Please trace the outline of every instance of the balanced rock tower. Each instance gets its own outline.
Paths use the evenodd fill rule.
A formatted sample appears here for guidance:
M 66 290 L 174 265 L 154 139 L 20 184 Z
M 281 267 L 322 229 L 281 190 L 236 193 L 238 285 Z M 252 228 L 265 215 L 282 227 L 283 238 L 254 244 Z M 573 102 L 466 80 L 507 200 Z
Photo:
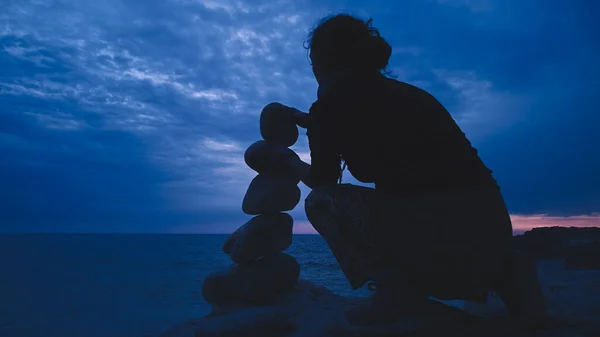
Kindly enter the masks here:
M 210 275 L 204 280 L 202 291 L 204 299 L 213 306 L 213 312 L 226 307 L 250 305 L 268 301 L 282 293 L 293 289 L 299 277 L 300 267 L 296 259 L 288 254 L 283 253 L 292 243 L 293 218 L 287 213 L 299 204 L 301 194 L 298 184 L 308 171 L 309 164 L 304 163 L 290 147 L 296 143 L 299 134 L 296 124 L 292 121 L 289 108 L 277 103 L 271 103 L 263 108 L 260 119 L 260 132 L 263 139 L 254 143 L 245 151 L 244 158 L 247 165 L 258 174 L 250 183 L 242 203 L 243 212 L 254 217 L 237 229 L 223 244 L 223 251 L 229 255 L 235 264 L 228 268 Z

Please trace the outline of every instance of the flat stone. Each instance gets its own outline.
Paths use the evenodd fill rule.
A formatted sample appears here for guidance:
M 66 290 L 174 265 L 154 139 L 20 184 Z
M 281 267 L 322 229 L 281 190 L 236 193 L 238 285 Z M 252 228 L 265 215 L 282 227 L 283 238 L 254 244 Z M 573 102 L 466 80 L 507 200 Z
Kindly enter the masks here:
M 273 214 L 292 210 L 300 201 L 301 192 L 297 185 L 298 182 L 293 174 L 285 174 L 273 175 L 259 174 L 252 180 L 244 197 L 242 204 L 242 208 L 243 212 L 250 215 L 269 214 Z
M 291 117 L 292 109 L 279 103 L 270 103 L 263 108 L 260 118 L 260 131 L 261 135 L 264 139 L 273 143 L 288 147 L 294 145 L 298 139 L 299 134 L 297 125 L 294 122 Z
M 292 244 L 292 237 L 293 219 L 289 214 L 285 213 L 259 215 L 253 218 L 232 234 L 233 240 L 230 252 L 232 261 L 239 264 L 245 264 L 262 257 L 276 254 L 285 250 Z
M 289 255 L 282 253 L 257 260 L 245 265 L 235 265 L 210 275 L 205 279 L 202 288 L 202 295 L 209 304 L 220 306 L 253 304 L 259 304 L 272 299 L 283 292 L 292 290 L 299 276 L 300 267 L 296 259 Z
M 287 147 L 263 140 L 256 142 L 249 146 L 245 152 L 244 157 L 245 163 L 252 169 L 260 174 L 278 174 L 292 171 L 290 164 L 292 160 L 295 162 L 300 159 L 296 153 Z

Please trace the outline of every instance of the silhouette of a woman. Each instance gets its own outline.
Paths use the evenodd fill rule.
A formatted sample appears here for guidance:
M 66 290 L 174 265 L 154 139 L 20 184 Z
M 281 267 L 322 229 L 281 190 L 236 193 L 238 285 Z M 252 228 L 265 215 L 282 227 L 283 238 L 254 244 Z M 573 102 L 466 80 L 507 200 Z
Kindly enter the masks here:
M 512 232 L 511 221 L 498 185 L 476 151 L 445 108 L 429 92 L 391 78 L 385 70 L 393 49 L 370 23 L 348 15 L 337 15 L 323 19 L 309 35 L 308 46 L 313 72 L 319 85 L 318 98 L 307 114 L 294 113 L 297 124 L 306 128 L 311 154 L 310 174 L 302 181 L 313 190 L 305 201 L 306 214 L 312 225 L 326 240 L 352 287 L 356 289 L 372 280 L 378 292 L 364 305 L 347 309 L 346 316 L 352 324 L 366 325 L 397 320 L 427 305 L 427 297 L 484 301 L 489 291 L 494 290 L 501 296 L 513 316 L 525 320 L 534 320 L 543 316 L 544 304 L 533 263 L 524 258 L 516 258 L 510 247 Z M 349 184 L 341 184 L 342 162 L 358 181 L 374 184 L 375 189 Z

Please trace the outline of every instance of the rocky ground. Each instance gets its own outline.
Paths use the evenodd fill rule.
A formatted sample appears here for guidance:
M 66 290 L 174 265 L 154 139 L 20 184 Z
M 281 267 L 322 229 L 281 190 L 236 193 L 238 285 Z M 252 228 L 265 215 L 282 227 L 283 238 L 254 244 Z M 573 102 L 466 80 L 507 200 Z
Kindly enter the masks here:
M 514 239 L 516 248 L 527 251 L 537 256 L 537 264 L 548 305 L 549 319 L 545 328 L 538 331 L 523 331 L 506 317 L 504 308 L 498 297 L 491 296 L 485 306 L 461 301 L 445 302 L 432 306 L 431 316 L 420 320 L 415 319 L 387 326 L 365 329 L 355 329 L 342 319 L 342 308 L 361 300 L 356 298 L 345 298 L 332 293 L 327 288 L 299 279 L 292 291 L 284 293 L 262 304 L 246 306 L 216 306 L 213 314 L 177 325 L 160 337 L 243 336 L 280 337 L 313 336 L 434 336 L 491 337 L 495 336 L 578 337 L 600 337 L 600 268 L 573 268 L 567 261 L 577 259 L 569 254 L 574 247 L 593 246 L 600 229 L 572 229 L 550 228 L 534 230 Z M 592 258 L 584 258 L 587 262 Z
M 430 317 L 410 320 L 387 326 L 358 329 L 347 324 L 343 319 L 342 310 L 344 306 L 354 304 L 362 299 L 346 298 L 334 294 L 327 289 L 304 280 L 300 280 L 292 291 L 284 294 L 270 302 L 254 306 L 220 308 L 214 314 L 183 323 L 164 333 L 161 337 L 235 337 L 239 336 L 252 337 L 348 336 L 352 337 L 367 336 L 427 337 L 432 336 L 490 337 L 525 336 L 548 337 L 596 337 L 600 335 L 600 272 L 560 271 L 561 260 L 543 261 L 541 268 L 545 291 L 548 300 L 550 318 L 545 329 L 537 331 L 523 331 L 506 317 L 502 306 L 498 299 L 492 297 L 486 305 L 477 305 L 461 303 L 439 303 L 432 308 Z M 464 311 L 445 304 L 463 307 Z

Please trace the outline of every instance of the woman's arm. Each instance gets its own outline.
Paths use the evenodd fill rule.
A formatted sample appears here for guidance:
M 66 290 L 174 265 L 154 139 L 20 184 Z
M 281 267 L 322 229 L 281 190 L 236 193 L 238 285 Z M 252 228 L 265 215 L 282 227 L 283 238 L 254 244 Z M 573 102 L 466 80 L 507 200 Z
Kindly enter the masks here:
M 308 128 L 310 120 L 309 114 L 294 108 L 292 108 L 292 110 L 291 117 L 295 124 L 303 128 Z
M 312 105 L 310 112 L 311 122 L 307 129 L 307 133 L 311 158 L 311 164 L 308 176 L 303 181 L 308 187 L 313 188 L 325 185 L 337 184 L 339 178 L 341 173 L 341 157 L 338 146 L 332 117 L 334 117 L 333 111 L 322 111 L 328 106 L 318 101 Z

